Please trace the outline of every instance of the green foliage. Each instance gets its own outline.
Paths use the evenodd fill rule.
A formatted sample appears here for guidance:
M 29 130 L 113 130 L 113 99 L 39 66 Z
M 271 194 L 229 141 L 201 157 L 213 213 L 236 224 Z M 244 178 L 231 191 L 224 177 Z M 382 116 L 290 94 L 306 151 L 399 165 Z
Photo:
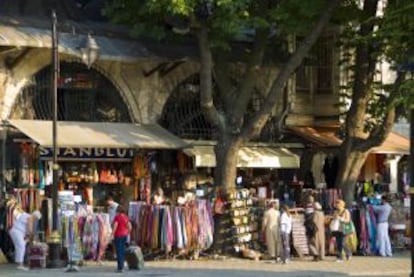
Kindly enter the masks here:
M 276 33 L 282 37 L 292 33 L 305 34 L 313 24 L 327 0 L 285 0 L 281 1 L 269 0 L 154 0 L 113 0 L 105 9 L 105 14 L 112 19 L 115 23 L 124 24 L 132 27 L 135 35 L 140 36 L 150 36 L 157 39 L 164 39 L 176 35 L 171 31 L 177 26 L 184 28 L 188 27 L 192 31 L 196 30 L 202 23 L 208 25 L 210 32 L 210 42 L 212 46 L 219 46 L 223 48 L 228 48 L 230 42 L 236 38 L 252 40 L 251 37 L 246 36 L 246 30 L 255 30 L 259 28 L 265 28 L 278 31 Z M 206 15 L 203 9 L 205 3 L 211 3 L 211 14 Z M 190 31 L 189 36 L 195 33 Z
M 394 69 L 394 74 L 401 69 L 401 64 L 414 63 L 414 2 L 410 0 L 389 0 L 383 12 L 374 17 L 364 15 L 361 8 L 355 5 L 350 5 L 337 14 L 336 18 L 344 26 L 341 36 L 341 44 L 343 51 L 341 65 L 345 65 L 348 72 L 351 77 L 348 84 L 341 88 L 344 96 L 347 98 L 352 98 L 354 92 L 352 91 L 354 82 L 360 81 L 354 79 L 354 73 L 357 68 L 367 66 L 363 64 L 357 64 L 355 58 L 355 54 L 358 47 L 367 49 L 369 56 L 378 63 L 386 61 L 391 65 L 391 69 Z M 366 130 L 370 130 L 382 122 L 389 109 L 397 107 L 398 112 L 402 113 L 406 112 L 404 108 L 412 97 L 413 91 L 412 82 L 408 79 L 401 82 L 400 87 L 396 87 L 397 84 L 387 84 L 382 82 L 381 72 L 375 71 L 374 73 L 377 77 L 375 82 L 366 90 L 365 96 L 369 96 L 367 107 L 366 126 Z M 363 24 L 372 24 L 375 26 L 373 30 L 366 34 L 360 35 L 360 29 Z M 348 17 L 343 14 L 344 10 L 348 10 Z

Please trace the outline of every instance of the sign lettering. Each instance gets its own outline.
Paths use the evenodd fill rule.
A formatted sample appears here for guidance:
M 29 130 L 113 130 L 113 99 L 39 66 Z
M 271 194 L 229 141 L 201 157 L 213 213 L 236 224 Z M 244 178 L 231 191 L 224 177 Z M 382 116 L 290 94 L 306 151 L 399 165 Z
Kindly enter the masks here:
M 58 159 L 65 160 L 76 160 L 80 159 L 95 160 L 132 160 L 134 156 L 134 149 L 107 148 L 74 148 L 69 147 L 65 148 L 58 148 Z M 50 148 L 43 147 L 39 147 L 40 158 L 46 160 L 52 158 L 53 152 L 54 151 Z

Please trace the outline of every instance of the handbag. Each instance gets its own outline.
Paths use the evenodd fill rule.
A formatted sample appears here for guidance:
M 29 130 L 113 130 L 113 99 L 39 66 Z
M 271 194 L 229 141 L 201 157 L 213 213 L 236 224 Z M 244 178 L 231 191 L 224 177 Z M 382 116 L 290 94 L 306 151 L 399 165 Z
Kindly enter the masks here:
M 342 225 L 342 231 L 344 235 L 349 235 L 354 233 L 355 231 L 355 227 L 351 219 L 348 223 L 343 222 Z
M 334 232 L 339 231 L 340 223 L 339 219 L 332 219 L 329 225 L 329 228 L 331 232 Z

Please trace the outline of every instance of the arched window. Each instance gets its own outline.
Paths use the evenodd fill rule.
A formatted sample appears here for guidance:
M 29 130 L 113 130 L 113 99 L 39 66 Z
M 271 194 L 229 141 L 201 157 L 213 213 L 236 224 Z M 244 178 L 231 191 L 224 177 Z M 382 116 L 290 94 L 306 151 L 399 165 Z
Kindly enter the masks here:
M 100 73 L 93 69 L 87 69 L 87 67 L 79 63 L 61 63 L 60 68 L 60 73 L 58 81 L 58 120 L 63 121 L 115 122 L 132 122 L 127 107 L 115 86 Z M 24 88 L 15 103 L 11 118 L 27 119 L 52 120 L 51 72 L 52 68 L 48 66 L 37 73 L 33 78 L 29 85 Z
M 176 135 L 184 139 L 203 140 L 217 140 L 217 131 L 206 119 L 202 113 L 200 102 L 200 88 L 199 75 L 196 74 L 191 76 L 178 85 L 171 94 L 165 104 L 160 120 L 160 125 Z M 264 98 L 256 91 L 249 103 L 245 117 L 247 121 L 255 112 L 260 110 L 264 102 Z M 276 131 L 274 119 L 270 119 L 268 123 L 264 128 L 261 137 L 257 140 L 264 142 L 269 142 L 276 141 L 277 136 L 271 132 Z M 222 103 L 216 93 L 213 93 L 213 100 L 216 107 L 219 111 L 223 110 Z

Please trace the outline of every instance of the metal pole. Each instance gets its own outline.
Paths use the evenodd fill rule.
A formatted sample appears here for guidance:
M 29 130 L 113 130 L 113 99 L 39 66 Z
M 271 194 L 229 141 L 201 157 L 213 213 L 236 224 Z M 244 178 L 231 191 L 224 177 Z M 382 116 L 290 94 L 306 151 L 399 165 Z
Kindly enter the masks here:
M 56 31 L 57 23 L 56 11 L 52 10 L 51 18 L 52 44 L 52 63 L 53 67 L 52 72 L 52 86 L 51 84 L 53 121 L 52 125 L 53 155 L 53 168 L 52 199 L 52 233 L 49 238 L 49 262 L 48 267 L 53 268 L 62 266 L 62 261 L 60 260 L 61 248 L 60 238 L 58 224 L 58 170 L 59 168 L 57 162 L 57 112 L 58 107 L 57 98 L 57 84 L 59 72 L 58 48 L 57 29 Z
M 56 26 L 57 20 L 56 16 L 55 11 L 52 11 L 52 40 L 53 62 L 53 69 L 52 88 L 53 104 L 52 102 L 53 116 L 53 139 L 53 175 L 53 187 L 52 191 L 53 195 L 53 221 L 52 230 L 54 231 L 58 230 L 58 225 L 57 223 L 58 219 L 57 215 L 58 207 L 58 199 L 57 180 L 58 176 L 57 157 L 57 82 L 59 70 L 58 60 L 57 41 Z
M 414 232 L 414 123 L 414 104 L 411 104 L 410 117 L 410 159 L 409 157 L 410 163 L 410 216 L 411 232 Z M 414 237 L 412 233 L 411 234 L 411 277 L 414 277 Z

